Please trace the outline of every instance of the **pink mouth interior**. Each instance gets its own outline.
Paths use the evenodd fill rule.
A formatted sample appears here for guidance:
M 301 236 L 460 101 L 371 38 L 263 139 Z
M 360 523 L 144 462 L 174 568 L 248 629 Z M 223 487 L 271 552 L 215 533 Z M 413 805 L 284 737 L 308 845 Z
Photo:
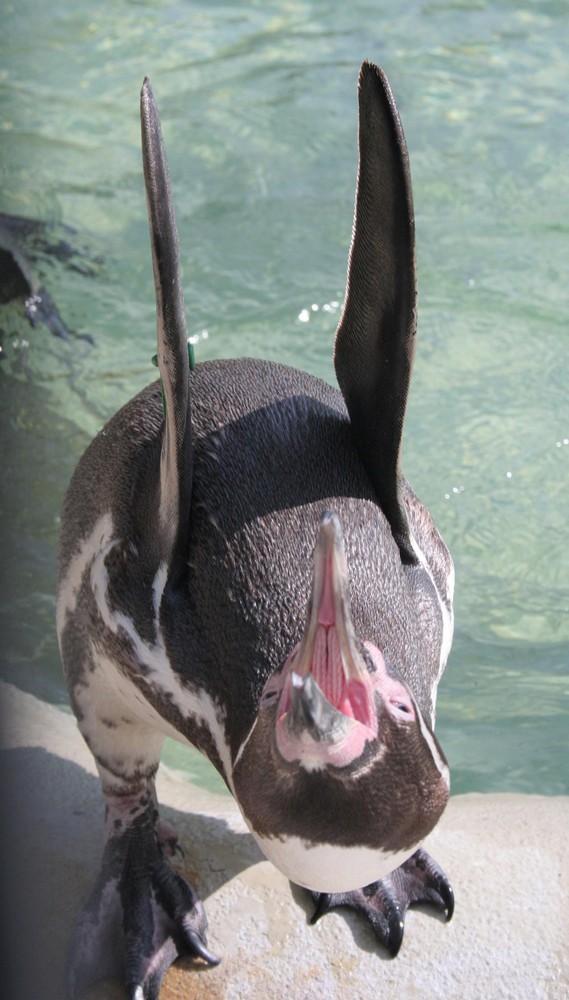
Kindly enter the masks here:
M 335 626 L 320 624 L 317 630 L 310 673 L 328 701 L 332 705 L 346 716 L 353 719 L 369 729 L 376 730 L 376 717 L 371 679 L 369 683 L 346 679 L 342 661 L 339 642 Z M 290 673 L 287 679 L 281 711 L 286 713 L 290 706 Z M 290 665 L 294 671 L 294 661 Z
M 343 562 L 342 553 L 338 554 L 335 539 L 321 537 L 317 557 L 313 598 L 317 603 L 310 613 L 311 620 L 304 638 L 291 654 L 281 674 L 282 691 L 277 716 L 277 742 L 282 755 L 286 760 L 309 759 L 344 766 L 361 756 L 366 742 L 377 737 L 378 721 L 375 699 L 376 681 L 358 661 L 344 663 L 338 630 L 343 630 L 348 647 L 345 656 L 357 658 L 358 654 L 349 635 L 351 628 L 348 611 L 344 606 Z M 310 674 L 331 706 L 353 722 L 335 742 L 317 742 L 310 748 L 308 743 L 290 735 L 286 725 L 286 717 L 291 705 L 292 674 L 303 678 Z M 317 584 L 319 574 L 323 575 L 321 587 Z
M 324 586 L 318 611 L 318 626 L 314 649 L 311 674 L 329 702 L 346 716 L 354 719 L 369 728 L 374 728 L 375 714 L 371 686 L 358 681 L 347 681 L 343 666 L 339 639 L 336 627 L 336 615 L 332 576 L 332 563 L 330 558 L 326 566 Z

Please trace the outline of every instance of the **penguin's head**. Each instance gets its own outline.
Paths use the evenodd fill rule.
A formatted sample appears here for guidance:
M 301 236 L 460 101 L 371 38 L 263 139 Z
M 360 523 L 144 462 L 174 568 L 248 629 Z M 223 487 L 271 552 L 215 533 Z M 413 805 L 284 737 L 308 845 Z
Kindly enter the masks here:
M 327 513 L 322 519 L 315 550 L 312 591 L 303 638 L 291 652 L 281 670 L 269 677 L 263 691 L 256 721 L 236 759 L 232 782 L 238 803 L 253 835 L 266 855 L 291 881 L 321 892 L 351 891 L 382 877 L 410 856 L 437 822 L 448 800 L 450 774 L 443 754 L 408 686 L 386 664 L 381 650 L 368 639 L 355 637 L 348 604 L 348 572 L 340 522 L 336 515 Z

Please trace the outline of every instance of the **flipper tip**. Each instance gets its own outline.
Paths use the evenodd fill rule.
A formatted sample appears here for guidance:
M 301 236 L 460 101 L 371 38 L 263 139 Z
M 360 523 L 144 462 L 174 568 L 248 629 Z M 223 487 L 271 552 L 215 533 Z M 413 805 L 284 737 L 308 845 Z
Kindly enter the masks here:
M 145 75 L 141 89 L 141 100 L 148 99 L 153 99 L 153 93 L 151 83 L 149 77 Z

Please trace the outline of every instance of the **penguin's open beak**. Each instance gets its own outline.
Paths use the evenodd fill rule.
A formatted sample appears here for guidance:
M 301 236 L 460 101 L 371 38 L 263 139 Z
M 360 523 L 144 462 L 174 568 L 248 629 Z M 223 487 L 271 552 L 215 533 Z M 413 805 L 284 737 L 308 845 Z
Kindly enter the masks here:
M 283 757 L 288 760 L 300 760 L 315 766 L 323 766 L 328 763 L 344 766 L 361 755 L 366 741 L 376 737 L 378 724 L 372 679 L 362 656 L 357 647 L 348 604 L 348 571 L 340 522 L 336 514 L 326 513 L 322 518 L 315 550 L 312 590 L 306 627 L 301 641 L 284 668 L 285 677 L 277 717 L 277 744 Z
M 341 681 L 365 683 L 368 677 L 368 671 L 361 655 L 357 649 L 348 604 L 348 571 L 340 521 L 336 514 L 328 513 L 323 514 L 314 554 L 313 585 L 306 628 L 294 660 L 294 672 L 302 676 L 312 672 L 319 682 Z M 331 674 L 330 667 L 342 668 Z M 338 692 L 333 690 L 329 693 L 335 698 Z

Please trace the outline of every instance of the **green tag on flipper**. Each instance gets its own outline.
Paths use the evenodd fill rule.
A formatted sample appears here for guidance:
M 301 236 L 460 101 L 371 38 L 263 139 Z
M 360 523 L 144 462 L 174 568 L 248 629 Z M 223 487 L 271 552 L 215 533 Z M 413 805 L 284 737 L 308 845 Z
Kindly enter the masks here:
M 194 371 L 196 366 L 194 345 L 188 340 L 187 346 L 188 350 L 188 354 L 190 370 Z M 158 358 L 156 353 L 151 359 L 152 364 L 156 367 L 158 367 Z
M 188 338 L 187 346 L 188 352 L 189 366 L 191 371 L 194 371 L 196 366 L 194 346 Z M 164 416 L 166 416 L 166 404 L 164 390 L 162 380 L 161 381 L 162 399 Z M 152 364 L 156 367 L 158 367 L 158 358 L 156 353 L 151 359 Z

